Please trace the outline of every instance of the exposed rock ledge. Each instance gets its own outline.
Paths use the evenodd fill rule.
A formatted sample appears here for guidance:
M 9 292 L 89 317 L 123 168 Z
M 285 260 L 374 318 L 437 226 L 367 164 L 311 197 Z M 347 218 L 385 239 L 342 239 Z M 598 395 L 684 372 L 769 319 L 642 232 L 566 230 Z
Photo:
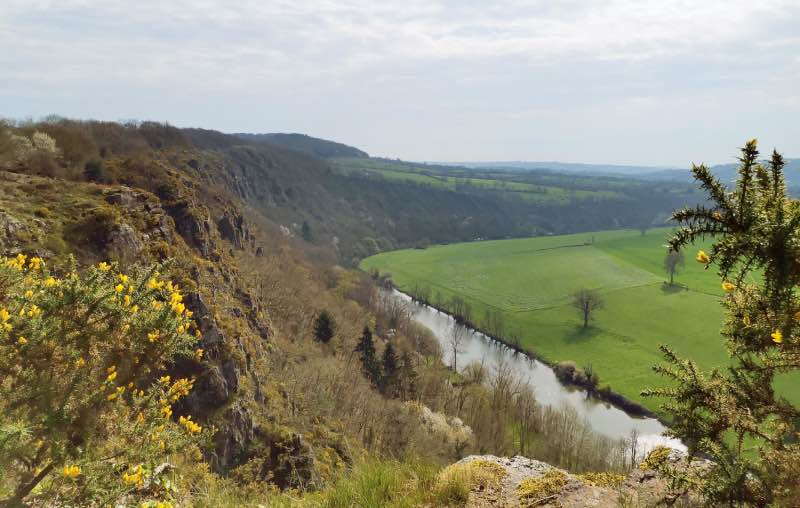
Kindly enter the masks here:
M 652 469 L 637 468 L 627 475 L 602 474 L 594 476 L 590 474 L 572 474 L 543 462 L 520 456 L 509 458 L 489 455 L 473 456 L 466 457 L 449 468 L 455 468 L 470 464 L 475 468 L 493 469 L 498 465 L 506 472 L 498 482 L 479 482 L 473 486 L 466 506 L 470 508 L 501 507 L 541 507 L 608 508 L 624 506 L 647 507 L 663 506 L 696 507 L 703 506 L 701 500 L 692 494 L 675 495 L 669 491 L 668 482 Z M 663 457 L 662 462 L 679 463 L 683 455 L 674 451 Z M 708 463 L 702 461 L 693 467 L 705 467 Z

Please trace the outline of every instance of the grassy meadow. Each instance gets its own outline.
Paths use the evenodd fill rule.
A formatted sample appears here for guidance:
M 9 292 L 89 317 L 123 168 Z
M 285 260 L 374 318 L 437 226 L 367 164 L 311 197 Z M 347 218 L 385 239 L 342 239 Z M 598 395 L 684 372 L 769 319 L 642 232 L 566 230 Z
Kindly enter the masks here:
M 466 243 L 383 253 L 363 260 L 361 267 L 390 273 L 396 285 L 402 290 L 413 292 L 416 287 L 430 287 L 435 302 L 437 292 L 443 300 L 459 294 L 471 303 L 473 320 L 482 326 L 487 309 L 499 309 L 505 318 L 505 330 L 516 331 L 523 347 L 552 362 L 571 360 L 580 366 L 591 365 L 600 375 L 601 383 L 654 410 L 657 404 L 638 395 L 642 388 L 664 382 L 652 372 L 651 366 L 661 361 L 658 344 L 669 344 L 679 355 L 691 358 L 704 368 L 725 364 L 726 354 L 719 331 L 723 320 L 720 281 L 713 268 L 706 270 L 694 260 L 695 249 L 685 252 L 685 266 L 676 277 L 674 287 L 664 283 L 669 279 L 662 265 L 670 228 L 651 229 L 643 236 L 639 231 L 621 230 L 534 238 Z M 570 304 L 570 294 L 580 287 L 596 289 L 604 295 L 605 308 L 598 311 L 589 328 L 584 329 L 577 312 Z M 790 395 L 795 382 L 783 378 L 778 389 Z

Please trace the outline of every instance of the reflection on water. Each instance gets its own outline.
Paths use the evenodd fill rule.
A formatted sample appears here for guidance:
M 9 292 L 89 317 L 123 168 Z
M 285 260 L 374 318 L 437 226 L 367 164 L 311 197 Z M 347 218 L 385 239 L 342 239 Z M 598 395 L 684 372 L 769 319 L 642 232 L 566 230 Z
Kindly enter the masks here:
M 491 373 L 499 363 L 504 362 L 533 387 L 538 401 L 544 405 L 559 407 L 565 405 L 572 407 L 587 420 L 595 431 L 615 439 L 629 437 L 634 430 L 638 431 L 640 447 L 645 450 L 661 444 L 685 450 L 684 446 L 677 440 L 668 438 L 661 435 L 665 428 L 657 419 L 632 417 L 623 411 L 607 403 L 591 398 L 585 391 L 564 386 L 559 382 L 551 368 L 545 364 L 517 352 L 477 331 L 467 330 L 458 357 L 458 366 L 464 366 L 472 362 L 482 362 Z M 392 296 L 406 303 L 414 319 L 431 330 L 439 341 L 444 352 L 448 350 L 447 336 L 454 319 L 448 315 L 427 306 L 413 303 L 409 296 L 396 290 L 391 290 Z M 444 358 L 445 363 L 450 363 L 451 359 L 446 352 Z

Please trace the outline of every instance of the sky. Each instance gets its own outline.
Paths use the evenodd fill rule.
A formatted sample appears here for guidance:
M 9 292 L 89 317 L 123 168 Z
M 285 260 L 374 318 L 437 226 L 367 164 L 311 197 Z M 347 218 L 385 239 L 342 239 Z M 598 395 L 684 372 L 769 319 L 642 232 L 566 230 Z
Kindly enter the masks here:
M 800 0 L 605 0 L 406 0 L 399 2 L 388 0 L 190 0 L 1 0 L 0 5 L 0 117 L 25 118 L 56 114 L 73 118 L 158 120 L 182 127 L 201 127 L 230 132 L 301 132 L 354 145 L 374 155 L 426 161 L 496 161 L 519 160 L 685 166 L 692 162 L 730 163 L 745 140 L 757 137 L 764 153 L 774 147 L 790 157 L 800 157 Z

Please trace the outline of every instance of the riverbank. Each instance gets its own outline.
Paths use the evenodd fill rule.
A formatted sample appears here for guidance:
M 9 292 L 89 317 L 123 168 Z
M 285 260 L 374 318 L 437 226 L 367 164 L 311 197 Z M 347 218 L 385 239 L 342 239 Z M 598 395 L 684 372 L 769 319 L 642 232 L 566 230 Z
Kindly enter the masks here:
M 592 384 L 577 382 L 570 382 L 560 377 L 558 378 L 563 384 L 584 390 L 590 396 L 597 400 L 611 404 L 633 417 L 644 417 L 658 419 L 663 425 L 668 426 L 667 422 L 659 415 L 638 403 L 627 398 L 621 394 L 615 392 L 608 386 L 598 388 Z M 554 371 L 558 377 L 558 364 L 540 356 L 503 337 L 497 336 L 483 329 L 468 319 L 458 319 L 459 324 L 492 340 L 517 353 L 544 364 Z M 392 284 L 390 288 L 410 298 L 413 303 L 427 307 L 456 319 L 447 309 L 438 307 L 430 302 L 419 299 L 413 294 L 404 292 Z

